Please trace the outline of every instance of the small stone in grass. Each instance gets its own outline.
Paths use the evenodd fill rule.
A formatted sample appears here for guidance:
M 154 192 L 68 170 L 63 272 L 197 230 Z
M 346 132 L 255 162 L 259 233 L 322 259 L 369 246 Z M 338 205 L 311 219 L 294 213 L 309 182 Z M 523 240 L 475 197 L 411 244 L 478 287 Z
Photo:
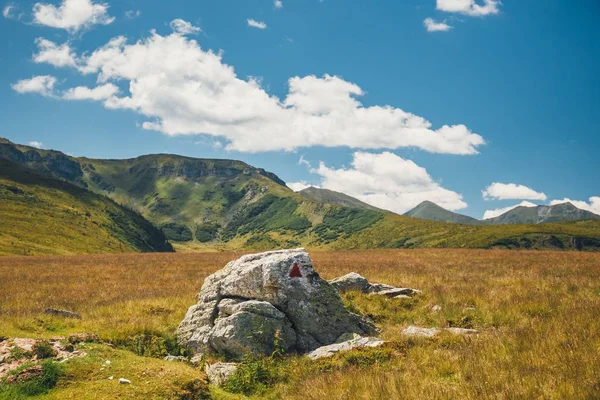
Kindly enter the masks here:
M 119 381 L 120 384 L 129 384 L 132 382 L 129 380 L 124 378 L 120 378 Z

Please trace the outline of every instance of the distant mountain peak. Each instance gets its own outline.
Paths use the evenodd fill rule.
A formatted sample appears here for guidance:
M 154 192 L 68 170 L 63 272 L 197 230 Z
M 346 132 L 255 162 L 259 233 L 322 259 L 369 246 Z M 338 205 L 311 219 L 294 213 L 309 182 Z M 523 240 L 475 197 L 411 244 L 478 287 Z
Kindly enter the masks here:
M 426 200 L 404 214 L 406 216 L 422 219 L 459 224 L 472 225 L 480 225 L 482 222 L 474 218 L 449 211 L 435 203 L 427 200 Z
M 534 207 L 519 206 L 512 209 L 497 217 L 486 219 L 485 223 L 494 225 L 505 224 L 536 224 L 552 222 L 575 221 L 581 220 L 600 219 L 600 215 L 595 214 L 589 211 L 580 209 L 570 202 L 566 202 L 553 205 L 541 205 Z

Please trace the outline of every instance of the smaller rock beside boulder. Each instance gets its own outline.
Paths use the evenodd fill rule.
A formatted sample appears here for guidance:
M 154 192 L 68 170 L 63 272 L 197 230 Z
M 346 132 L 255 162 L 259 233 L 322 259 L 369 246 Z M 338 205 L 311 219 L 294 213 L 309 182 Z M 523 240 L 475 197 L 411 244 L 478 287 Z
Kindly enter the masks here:
M 320 347 L 306 355 L 314 360 L 326 357 L 330 357 L 337 353 L 351 350 L 356 348 L 365 347 L 377 347 L 383 345 L 384 341 L 378 338 L 372 337 L 360 337 L 339 343 Z
M 351 290 L 364 292 L 365 293 L 369 292 L 372 285 L 368 281 L 368 280 L 359 274 L 354 272 L 350 272 L 352 273 L 328 281 L 331 286 L 332 286 L 339 292 L 351 291 Z
M 473 329 L 457 328 L 455 327 L 439 329 L 440 328 L 427 328 L 412 326 L 412 325 L 402 330 L 402 334 L 407 336 L 420 337 L 432 337 L 436 336 L 444 331 L 454 334 L 459 335 L 465 335 L 478 334 L 479 330 Z
M 52 308 L 46 308 L 44 311 L 45 314 L 64 317 L 67 318 L 82 319 L 81 315 L 71 311 Z
M 227 381 L 237 370 L 238 366 L 236 363 L 228 363 L 221 362 L 213 364 L 207 364 L 205 368 L 205 372 L 207 376 L 209 381 L 213 384 L 217 385 L 221 385 Z
M 390 298 L 401 298 L 412 297 L 417 294 L 421 294 L 422 292 L 418 290 L 409 288 L 395 288 L 377 292 L 371 293 L 371 295 L 379 295 L 384 296 Z M 405 296 L 407 297 L 400 297 Z
M 421 294 L 421 291 L 415 289 L 405 288 L 398 288 L 387 284 L 377 283 L 371 283 L 365 278 L 359 274 L 354 272 L 348 274 L 328 281 L 330 285 L 334 287 L 339 293 L 343 293 L 347 291 L 360 291 L 360 292 L 372 295 L 380 295 L 392 298 L 397 298 L 399 299 L 406 298 L 405 296 L 411 297 L 417 294 Z

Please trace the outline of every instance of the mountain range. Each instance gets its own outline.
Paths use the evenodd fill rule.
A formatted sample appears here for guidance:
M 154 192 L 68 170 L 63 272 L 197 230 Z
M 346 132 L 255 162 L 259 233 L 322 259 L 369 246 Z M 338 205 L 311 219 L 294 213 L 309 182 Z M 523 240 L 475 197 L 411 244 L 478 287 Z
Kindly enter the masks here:
M 200 159 L 166 154 L 147 155 L 126 160 L 107 160 L 72 157 L 58 151 L 39 149 L 0 139 L 0 159 L 6 160 L 3 169 L 18 171 L 17 175 L 4 173 L 4 184 L 19 189 L 4 191 L 6 198 L 1 198 L 0 217 L 3 226 L 16 226 L 0 232 L 8 250 L 26 248 L 29 243 L 46 241 L 57 223 L 74 233 L 54 248 L 40 247 L 36 253 L 84 252 L 79 242 L 88 233 L 80 227 L 87 226 L 79 213 L 67 214 L 59 220 L 40 220 L 38 229 L 18 224 L 21 214 L 29 214 L 32 222 L 37 218 L 35 207 L 27 203 L 27 193 L 43 189 L 34 181 L 19 181 L 19 175 L 28 169 L 39 181 L 42 177 L 55 186 L 69 184 L 63 191 L 81 193 L 68 198 L 72 202 L 89 195 L 118 207 L 119 213 L 127 213 L 141 225 L 147 220 L 159 229 L 149 228 L 148 235 L 158 232 L 165 235 L 177 250 L 251 249 L 256 250 L 303 246 L 315 249 L 402 248 L 432 247 L 600 249 L 600 221 L 591 220 L 557 223 L 490 226 L 440 222 L 399 215 L 377 209 L 341 193 L 315 188 L 296 193 L 274 174 L 235 160 Z M 112 223 L 99 224 L 115 243 L 123 243 L 123 249 L 110 247 L 111 251 L 146 251 L 169 250 L 159 244 L 160 236 L 147 247 L 135 245 L 135 240 L 108 228 Z M 448 218 L 441 208 L 428 205 L 414 215 L 424 219 L 427 209 L 436 209 L 438 219 Z M 39 194 L 50 201 L 63 195 L 60 191 L 49 190 Z M 84 216 L 94 210 L 83 204 L 73 208 L 81 209 Z M 19 210 L 11 211 L 4 204 L 20 204 Z M 107 252 L 107 247 L 95 246 L 92 252 Z M 451 222 L 465 221 L 460 217 Z
M 449 211 L 432 202 L 425 201 L 403 215 L 417 218 L 436 221 L 469 225 L 491 225 L 514 224 L 537 224 L 555 222 L 577 221 L 582 220 L 600 220 L 600 216 L 591 212 L 577 208 L 571 203 L 564 203 L 548 206 L 527 207 L 523 206 L 519 206 L 508 211 L 496 217 L 483 220 L 479 220 L 471 217 Z

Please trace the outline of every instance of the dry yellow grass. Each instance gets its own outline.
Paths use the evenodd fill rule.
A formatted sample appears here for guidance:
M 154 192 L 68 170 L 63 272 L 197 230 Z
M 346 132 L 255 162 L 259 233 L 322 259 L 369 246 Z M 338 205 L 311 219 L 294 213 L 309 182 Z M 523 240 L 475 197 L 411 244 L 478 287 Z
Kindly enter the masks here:
M 373 250 L 350 252 L 311 252 L 317 270 L 325 279 L 356 271 L 373 281 L 421 289 L 425 294 L 410 301 L 386 300 L 351 293 L 343 297 L 349 307 L 372 316 L 382 329 L 382 336 L 404 350 L 395 353 L 394 357 L 366 366 L 340 364 L 336 367 L 322 368 L 299 357 L 289 359 L 284 367 L 294 372 L 269 392 L 269 398 L 313 399 L 446 398 L 537 399 L 600 398 L 600 254 L 587 253 L 465 250 Z M 144 331 L 171 334 L 194 299 L 205 276 L 220 268 L 240 253 L 184 253 L 46 257 L 0 257 L 0 335 L 45 337 L 72 332 L 91 331 L 108 340 L 119 340 Z M 452 325 L 478 328 L 482 332 L 478 337 L 463 338 L 444 335 L 427 341 L 403 338 L 399 331 L 409 324 L 436 327 Z M 66 308 L 83 314 L 83 321 L 66 321 L 41 315 L 45 307 Z M 429 309 L 436 304 L 443 308 L 437 314 Z

